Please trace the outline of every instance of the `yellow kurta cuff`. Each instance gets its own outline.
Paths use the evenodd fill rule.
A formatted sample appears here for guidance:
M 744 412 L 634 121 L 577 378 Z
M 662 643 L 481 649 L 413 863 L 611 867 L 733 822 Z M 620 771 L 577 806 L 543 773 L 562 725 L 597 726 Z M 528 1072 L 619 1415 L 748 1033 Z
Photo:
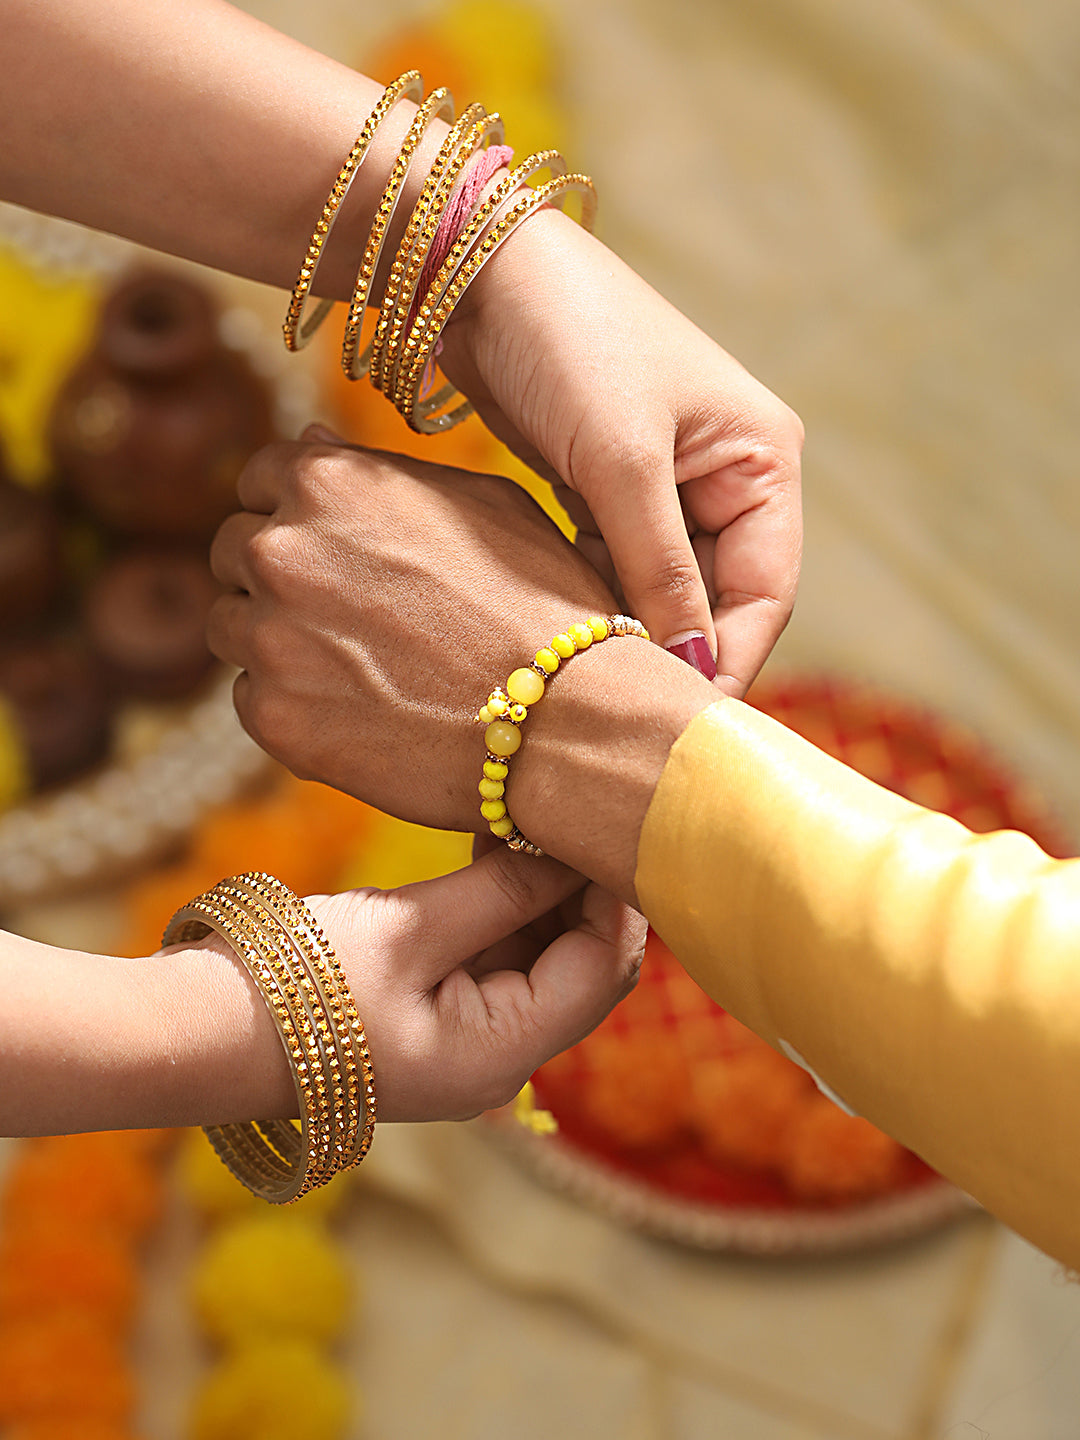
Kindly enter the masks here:
M 1027 837 L 1009 831 L 978 837 L 957 822 L 903 800 L 835 761 L 768 717 L 736 701 L 722 700 L 697 716 L 674 746 L 646 817 L 639 845 L 636 889 L 650 922 L 706 992 L 772 1043 L 791 1045 L 850 1106 L 907 1145 L 1037 1244 L 1075 1269 L 1080 1260 L 1080 861 L 1052 861 Z

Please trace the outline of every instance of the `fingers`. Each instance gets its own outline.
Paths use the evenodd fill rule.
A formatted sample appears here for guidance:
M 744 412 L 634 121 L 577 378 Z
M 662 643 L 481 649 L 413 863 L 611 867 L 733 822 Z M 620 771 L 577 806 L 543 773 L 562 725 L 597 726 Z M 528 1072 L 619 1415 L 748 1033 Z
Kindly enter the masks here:
M 500 844 L 499 849 L 448 875 L 405 886 L 393 893 L 397 933 L 410 932 L 416 970 L 414 978 L 426 988 L 434 988 L 457 966 L 547 913 L 586 883 L 582 876 L 553 860 L 519 854 Z
M 690 635 L 704 636 L 708 652 L 714 653 L 714 624 L 705 587 L 687 530 L 673 476 L 667 474 L 609 489 L 611 503 L 600 504 L 595 488 L 590 489 L 590 504 L 605 540 L 626 598 L 627 611 L 643 621 L 653 640 L 665 647 Z M 627 494 L 637 496 L 635 503 L 627 503 Z
M 542 954 L 529 972 L 527 993 L 519 975 L 501 971 L 478 981 L 496 1033 L 513 1033 L 513 1027 L 499 1023 L 505 1011 L 520 1011 L 523 1053 L 518 1057 L 529 1073 L 552 1056 L 576 1043 L 593 1029 L 634 986 L 644 952 L 646 925 L 644 918 L 598 886 L 589 885 L 584 894 L 581 924 L 557 938 Z
M 798 487 L 784 486 L 773 491 L 764 504 L 746 510 L 717 535 L 713 555 L 711 585 L 715 592 L 714 614 L 718 646 L 717 686 L 725 693 L 740 699 L 761 668 L 791 616 L 799 576 L 802 532 Z
M 250 593 L 254 590 L 253 577 L 248 558 L 253 539 L 267 524 L 266 516 L 240 511 L 227 517 L 218 529 L 210 548 L 209 563 L 213 575 L 226 590 Z

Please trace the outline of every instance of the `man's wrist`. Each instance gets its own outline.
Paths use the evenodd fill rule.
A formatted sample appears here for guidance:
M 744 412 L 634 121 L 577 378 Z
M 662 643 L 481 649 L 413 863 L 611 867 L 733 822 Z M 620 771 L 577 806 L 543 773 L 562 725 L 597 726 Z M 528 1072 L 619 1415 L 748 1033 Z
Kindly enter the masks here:
M 716 692 L 702 676 L 652 643 L 628 636 L 597 643 L 561 666 L 523 728 L 523 744 L 514 759 L 507 797 L 510 814 L 523 833 L 548 853 L 582 872 L 631 903 L 636 903 L 634 880 L 639 833 L 672 745 L 697 713 L 716 700 Z

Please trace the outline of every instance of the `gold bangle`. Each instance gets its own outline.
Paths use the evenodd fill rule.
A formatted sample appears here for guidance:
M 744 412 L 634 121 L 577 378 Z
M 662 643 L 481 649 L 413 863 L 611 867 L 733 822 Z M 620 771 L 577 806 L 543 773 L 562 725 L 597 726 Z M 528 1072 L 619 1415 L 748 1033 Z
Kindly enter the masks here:
M 305 903 L 276 878 L 258 871 L 224 880 L 177 911 L 165 931 L 164 944 L 195 940 L 212 930 L 222 936 L 250 972 L 269 1009 L 289 1061 L 299 1106 L 300 1128 L 287 1118 L 205 1127 L 216 1152 L 236 1177 L 256 1194 L 275 1204 L 297 1199 L 361 1160 L 370 1146 L 376 1115 L 374 1072 L 363 1027 L 336 955 Z
M 264 948 L 251 941 L 249 929 L 238 921 L 234 908 L 220 901 L 214 887 L 177 912 L 166 931 L 163 944 L 200 939 L 211 929 L 225 939 L 253 976 L 271 1012 L 287 1054 L 299 1102 L 301 1127 L 299 1135 L 290 1119 L 279 1119 L 203 1127 L 218 1155 L 243 1184 L 272 1203 L 286 1203 L 313 1189 L 324 1169 L 324 1153 L 328 1153 L 328 1135 L 323 1134 L 318 1097 L 311 1073 L 312 1038 L 305 1034 L 305 1019 L 293 976 L 280 959 L 265 956 Z
M 398 301 L 422 229 L 434 210 L 436 221 L 448 197 L 443 188 L 443 180 L 462 147 L 466 138 L 486 115 L 483 105 L 474 102 L 468 106 L 449 131 L 426 178 L 389 271 L 373 340 L 369 373 L 372 384 L 378 389 L 384 389 L 383 379 L 387 363 L 387 342 L 390 330 L 397 314 Z
M 436 434 L 461 422 L 472 410 L 468 400 L 449 411 L 438 414 L 430 413 L 440 404 L 445 404 L 457 391 L 445 386 L 438 396 L 422 401 L 420 392 L 424 371 L 449 318 L 465 291 L 491 257 L 517 226 L 543 206 L 576 191 L 583 196 L 582 226 L 590 231 L 595 217 L 596 199 L 593 181 L 582 173 L 559 176 L 518 199 L 509 211 L 488 231 L 445 290 L 441 299 L 428 316 L 423 315 L 427 305 L 422 305 L 419 318 L 427 322 L 423 340 L 418 344 L 408 375 L 404 377 L 394 397 L 397 407 L 411 428 L 421 433 Z
M 333 306 L 332 298 L 319 301 L 315 312 L 305 324 L 303 320 L 304 310 L 317 274 L 324 247 L 332 231 L 342 205 L 380 125 L 400 100 L 408 98 L 418 102 L 422 91 L 422 81 L 419 71 L 407 71 L 385 89 L 340 169 L 309 241 L 291 297 L 283 327 L 285 345 L 291 351 L 298 351 L 308 343 Z
M 437 117 L 453 121 L 454 102 L 448 89 L 441 87 L 432 92 L 421 105 L 404 140 L 375 214 L 358 271 L 345 322 L 341 364 L 349 380 L 358 380 L 367 372 L 371 355 L 371 344 L 358 359 L 360 338 L 371 287 L 377 271 L 385 240 L 393 219 L 407 175 L 423 137 Z
M 384 343 L 381 388 L 391 399 L 398 381 L 403 345 L 414 310 L 417 289 L 443 213 L 463 178 L 467 165 L 479 151 L 491 144 L 501 144 L 504 138 L 503 122 L 498 114 L 482 115 L 466 134 L 445 168 L 409 254 L 390 328 Z
M 252 872 L 237 878 L 238 883 L 260 900 L 303 951 L 329 1010 L 349 1108 L 341 1155 L 342 1168 L 348 1168 L 363 1159 L 371 1145 L 376 1119 L 376 1102 L 373 1067 L 364 1029 L 336 953 L 306 905 L 292 891 L 273 876 L 263 872 Z
M 511 759 L 522 743 L 521 727 L 528 716 L 530 707 L 542 698 L 547 684 L 564 660 L 613 636 L 650 638 L 645 626 L 632 617 L 617 614 L 606 617 L 591 616 L 585 621 L 571 624 L 537 652 L 528 665 L 514 670 L 509 677 L 505 688 L 495 687 L 475 718 L 485 726 L 486 755 L 478 788 L 481 797 L 480 812 L 491 833 L 513 848 L 538 857 L 545 852 L 524 836 L 509 815 L 504 797 Z
M 404 413 L 403 405 L 411 402 L 412 392 L 421 386 L 426 368 L 438 342 L 437 336 L 429 343 L 426 339 L 432 316 L 449 288 L 473 254 L 488 227 L 494 228 L 515 201 L 516 192 L 536 174 L 548 169 L 552 178 L 566 174 L 566 162 L 557 150 L 552 149 L 532 154 L 505 177 L 478 208 L 454 242 L 416 312 L 415 319 L 403 346 L 398 384 L 393 398 L 397 407 Z M 438 409 L 457 392 L 454 386 L 446 386 L 435 396 L 417 400 L 418 414 L 425 414 Z

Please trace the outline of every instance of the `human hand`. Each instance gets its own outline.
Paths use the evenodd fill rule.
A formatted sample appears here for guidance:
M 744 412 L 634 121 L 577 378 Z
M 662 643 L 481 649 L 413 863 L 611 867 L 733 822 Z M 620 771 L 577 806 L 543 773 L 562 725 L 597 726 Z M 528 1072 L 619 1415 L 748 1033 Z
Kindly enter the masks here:
M 243 511 L 225 521 L 211 549 L 213 573 L 230 592 L 216 602 L 207 631 L 212 650 L 242 671 L 235 685 L 236 710 L 249 734 L 298 775 L 320 780 L 410 821 L 457 830 L 484 830 L 477 790 L 485 749 L 476 714 L 491 690 L 570 622 L 613 609 L 613 598 L 597 572 L 513 482 L 336 444 L 331 440 L 271 445 L 254 456 L 238 482 Z M 532 715 L 506 791 L 509 811 L 524 834 L 546 851 L 632 903 L 638 833 L 671 745 L 695 713 L 716 698 L 716 690 L 689 666 L 638 638 L 595 645 L 561 669 Z
M 265 447 L 249 462 L 238 483 L 243 510 L 223 524 L 210 552 L 214 574 L 232 592 L 218 599 L 209 622 L 209 642 L 215 653 L 244 671 L 235 685 L 236 712 L 258 743 L 301 777 L 318 779 L 408 820 L 448 829 L 471 830 L 479 821 L 476 787 L 484 751 L 475 713 L 492 689 L 554 632 L 581 615 L 615 608 L 606 585 L 521 488 L 508 481 L 341 445 L 284 443 Z
M 449 324 L 441 364 L 496 436 L 551 483 L 578 528 L 581 548 L 626 599 L 622 607 L 641 618 L 661 646 L 698 631 L 717 647 L 717 688 L 741 698 L 788 621 L 796 591 L 801 547 L 800 466 L 802 427 L 794 413 L 608 250 L 556 210 L 534 215 L 482 270 Z
M 366 1029 L 375 1068 L 380 1120 L 397 1121 L 463 1119 L 510 1102 L 539 1065 L 587 1035 L 633 987 L 644 949 L 645 921 L 609 894 L 553 861 L 518 855 L 501 846 L 451 875 L 389 891 L 371 890 L 308 898 L 311 907 L 340 958 Z

